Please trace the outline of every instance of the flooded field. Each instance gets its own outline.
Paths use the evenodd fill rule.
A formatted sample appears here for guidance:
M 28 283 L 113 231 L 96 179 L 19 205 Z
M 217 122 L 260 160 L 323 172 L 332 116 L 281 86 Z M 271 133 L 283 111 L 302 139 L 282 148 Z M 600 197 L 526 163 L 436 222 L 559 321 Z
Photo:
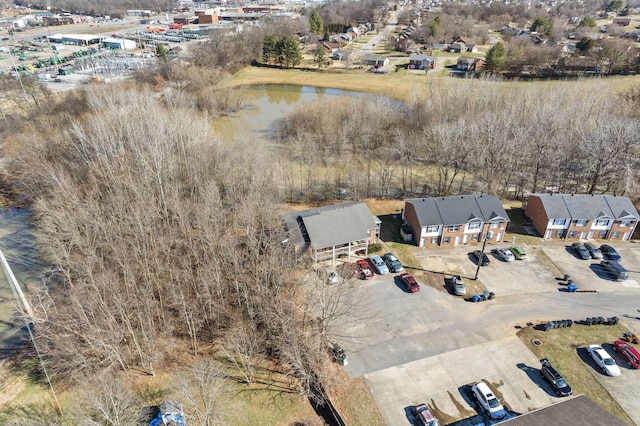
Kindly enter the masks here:
M 268 141 L 274 130 L 274 124 L 280 119 L 284 117 L 302 104 L 308 103 L 328 97 L 355 96 L 371 96 L 359 92 L 336 89 L 330 89 L 308 86 L 284 85 L 257 85 L 243 88 L 243 101 L 247 107 L 231 116 L 217 120 L 214 126 L 214 130 L 224 142 L 231 142 L 235 140 L 259 140 Z

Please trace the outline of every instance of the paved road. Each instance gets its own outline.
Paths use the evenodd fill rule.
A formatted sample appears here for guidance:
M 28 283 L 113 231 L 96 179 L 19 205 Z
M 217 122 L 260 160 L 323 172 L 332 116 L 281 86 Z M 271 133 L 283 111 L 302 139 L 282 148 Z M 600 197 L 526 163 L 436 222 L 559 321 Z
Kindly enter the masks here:
M 389 18 L 388 22 L 382 30 L 379 30 L 377 35 L 367 42 L 361 49 L 363 54 L 372 53 L 372 49 L 377 45 L 382 42 L 384 42 L 387 37 L 395 28 L 398 24 L 397 18 L 398 14 L 402 11 L 404 7 L 408 7 L 409 6 L 405 6 L 396 11 L 392 11 Z
M 350 355 L 349 364 L 346 369 L 350 376 L 355 377 L 394 366 L 454 350 L 484 343 L 514 335 L 517 331 L 516 326 L 524 326 L 527 322 L 538 323 L 559 319 L 572 319 L 577 320 L 595 316 L 609 317 L 616 316 L 628 322 L 640 323 L 640 288 L 603 280 L 590 272 L 587 263 L 583 267 L 605 291 L 578 294 L 562 292 L 552 273 L 548 273 L 544 285 L 538 283 L 541 274 L 512 276 L 512 268 L 533 269 L 541 261 L 532 259 L 530 263 L 498 264 L 493 270 L 481 271 L 480 278 L 490 282 L 497 295 L 493 300 L 476 304 L 464 301 L 442 290 L 423 285 L 420 293 L 410 294 L 404 293 L 389 274 L 361 284 L 357 294 L 364 308 L 361 315 L 367 319 L 349 329 L 350 339 L 345 339 L 343 346 Z M 466 251 L 462 249 L 457 257 L 460 263 L 469 262 L 463 257 Z M 520 288 L 519 292 L 513 290 L 514 281 Z M 500 277 L 506 277 L 508 282 L 500 283 Z M 483 278 L 483 274 L 492 276 Z

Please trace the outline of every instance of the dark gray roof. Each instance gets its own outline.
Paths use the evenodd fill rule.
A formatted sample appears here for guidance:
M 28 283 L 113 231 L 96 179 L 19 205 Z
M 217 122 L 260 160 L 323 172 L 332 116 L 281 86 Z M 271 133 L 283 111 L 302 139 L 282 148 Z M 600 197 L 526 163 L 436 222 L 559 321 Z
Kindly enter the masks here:
M 535 196 L 540 198 L 549 218 L 566 218 L 588 220 L 592 220 L 600 218 L 617 219 L 640 219 L 637 211 L 628 197 L 609 195 L 579 194 L 531 194 L 531 196 Z
M 364 61 L 372 61 L 381 62 L 385 61 L 388 57 L 375 54 L 368 53 L 362 55 L 361 58 Z
M 288 229 L 291 243 L 298 244 L 305 241 L 310 243 L 313 248 L 317 249 L 345 244 L 354 241 L 369 238 L 369 230 L 377 228 L 376 219 L 372 214 L 365 203 L 350 202 L 290 213 L 284 216 L 285 223 Z
M 412 54 L 409 58 L 410 61 L 424 61 L 426 60 L 430 62 L 435 62 L 436 58 L 433 56 L 424 55 L 416 54 Z
M 464 196 L 440 197 L 433 197 L 418 199 L 413 199 L 405 200 L 405 203 L 409 203 L 413 205 L 417 216 L 421 226 L 442 225 L 461 225 L 475 220 L 486 221 L 498 221 L 509 220 L 508 216 L 501 203 L 497 197 L 489 195 L 466 195 Z
M 621 420 L 599 406 L 584 395 L 579 396 L 567 399 L 563 401 L 541 409 L 524 414 L 502 423 L 505 426 L 528 426 L 551 425 L 570 425 L 593 426 L 621 426 L 626 424 Z

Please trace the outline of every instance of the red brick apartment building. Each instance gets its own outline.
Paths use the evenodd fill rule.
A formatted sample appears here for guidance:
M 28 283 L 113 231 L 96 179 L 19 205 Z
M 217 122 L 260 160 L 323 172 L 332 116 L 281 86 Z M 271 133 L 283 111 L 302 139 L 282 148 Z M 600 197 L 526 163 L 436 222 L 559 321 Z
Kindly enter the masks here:
M 529 196 L 525 210 L 525 214 L 531 221 L 538 233 L 546 239 L 596 239 L 625 241 L 630 239 L 640 218 L 636 209 L 628 197 L 611 195 L 577 194 L 533 194 Z
M 490 242 L 501 242 L 503 238 L 509 218 L 500 201 L 496 196 L 486 195 L 466 195 L 462 196 L 442 197 L 433 197 L 405 200 L 405 207 L 403 213 L 403 219 L 411 228 L 413 232 L 413 239 L 419 247 L 449 246 L 482 242 L 485 238 Z

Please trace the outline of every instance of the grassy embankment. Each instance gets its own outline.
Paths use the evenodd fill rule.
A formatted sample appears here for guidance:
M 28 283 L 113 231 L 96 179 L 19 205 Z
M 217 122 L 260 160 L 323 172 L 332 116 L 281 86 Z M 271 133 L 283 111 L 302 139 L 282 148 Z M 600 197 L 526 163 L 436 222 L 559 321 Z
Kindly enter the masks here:
M 290 69 L 286 70 L 266 67 L 257 67 L 249 66 L 235 74 L 231 83 L 234 86 L 242 86 L 262 84 L 283 84 L 302 85 L 358 91 L 376 94 L 381 94 L 397 100 L 408 101 L 412 99 L 417 92 L 429 90 L 426 86 L 427 82 L 440 81 L 444 84 L 451 82 L 458 84 L 472 84 L 477 80 L 455 79 L 448 77 L 440 77 L 437 73 L 421 74 L 396 73 L 382 74 L 374 74 L 359 70 L 310 70 Z M 572 84 L 583 84 L 582 90 L 605 90 L 611 93 L 617 93 L 628 89 L 640 83 L 640 76 L 615 76 L 611 77 L 564 81 L 518 82 L 513 81 L 497 83 L 504 85 L 507 90 L 511 86 L 526 84 Z
M 590 358 L 584 347 L 590 344 L 601 344 L 618 340 L 626 329 L 623 325 L 607 326 L 603 325 L 593 326 L 575 325 L 570 328 L 554 329 L 546 332 L 534 330 L 533 328 L 525 328 L 519 332 L 519 337 L 538 358 L 548 358 L 551 362 L 567 380 L 576 395 L 583 394 L 614 415 L 629 425 L 634 425 L 633 421 L 595 377 L 600 373 L 581 360 Z M 543 345 L 537 346 L 532 343 L 533 338 L 541 341 Z

